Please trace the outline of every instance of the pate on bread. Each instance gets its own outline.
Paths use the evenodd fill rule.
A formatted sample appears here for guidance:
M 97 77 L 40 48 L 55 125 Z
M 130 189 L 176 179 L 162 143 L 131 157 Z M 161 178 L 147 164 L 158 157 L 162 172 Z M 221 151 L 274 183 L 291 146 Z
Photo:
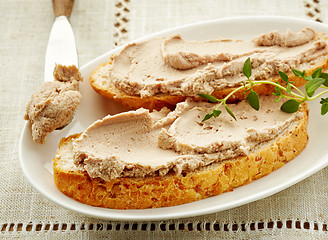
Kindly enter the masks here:
M 281 111 L 272 97 L 260 97 L 262 108 L 257 112 L 249 107 L 244 101 L 228 105 L 232 109 L 238 111 L 238 121 L 234 121 L 231 117 L 223 114 L 220 118 L 202 122 L 203 115 L 214 107 L 213 104 L 189 101 L 178 105 L 175 111 L 164 110 L 151 113 L 147 110 L 141 109 L 107 117 L 94 123 L 83 133 L 63 139 L 60 144 L 58 152 L 54 161 L 54 177 L 57 188 L 65 194 L 89 205 L 121 209 L 135 209 L 172 206 L 194 201 L 225 192 L 266 175 L 279 168 L 297 156 L 305 147 L 308 139 L 306 131 L 307 127 L 308 115 L 306 104 L 302 104 L 299 111 L 293 114 L 288 114 Z
M 175 104 L 184 100 L 188 97 L 197 98 L 198 93 L 211 94 L 220 100 L 236 88 L 242 85 L 246 78 L 242 73 L 243 63 L 250 56 L 252 63 L 252 80 L 269 80 L 273 82 L 280 81 L 278 71 L 286 72 L 295 86 L 300 86 L 305 83 L 304 79 L 300 79 L 292 74 L 292 69 L 306 70 L 306 74 L 310 74 L 316 69 L 320 67 L 327 69 L 328 54 L 327 39 L 323 34 L 319 34 L 310 28 L 306 28 L 296 33 L 289 31 L 282 33 L 275 31 L 263 34 L 248 41 L 224 39 L 201 41 L 188 41 L 177 35 L 150 39 L 142 42 L 129 44 L 118 54 L 112 57 L 110 61 L 99 66 L 91 75 L 90 82 L 95 91 L 104 96 L 114 100 L 134 109 L 141 107 L 160 110 L 163 106 L 174 108 Z M 260 84 L 253 87 L 258 94 L 266 95 L 274 91 L 274 87 Z M 238 92 L 229 100 L 233 102 L 243 98 L 243 92 Z

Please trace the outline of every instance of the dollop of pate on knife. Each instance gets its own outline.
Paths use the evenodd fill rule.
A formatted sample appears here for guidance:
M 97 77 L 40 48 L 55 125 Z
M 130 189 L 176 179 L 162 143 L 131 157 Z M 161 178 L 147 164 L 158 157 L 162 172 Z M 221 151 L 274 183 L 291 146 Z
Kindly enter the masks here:
M 79 89 L 79 82 L 83 80 L 77 67 L 73 65 L 71 66 L 56 65 L 54 72 L 54 81 L 46 82 L 42 85 L 40 91 L 32 96 L 27 106 L 24 119 L 29 121 L 31 125 L 32 135 L 33 141 L 41 144 L 45 143 L 47 134 L 59 128 L 61 128 L 69 124 L 73 118 L 74 113 L 80 102 L 81 96 Z

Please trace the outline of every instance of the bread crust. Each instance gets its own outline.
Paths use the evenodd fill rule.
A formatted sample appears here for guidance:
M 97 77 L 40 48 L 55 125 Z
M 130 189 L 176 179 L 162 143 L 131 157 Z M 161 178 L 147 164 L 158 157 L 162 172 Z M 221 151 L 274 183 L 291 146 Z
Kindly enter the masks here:
M 306 104 L 302 103 L 300 111 L 304 112 L 304 117 L 299 120 L 296 126 L 290 129 L 276 140 L 261 147 L 248 156 L 244 156 L 211 165 L 195 171 L 189 172 L 183 175 L 178 175 L 170 174 L 163 177 L 129 178 L 120 178 L 106 181 L 99 178 L 91 179 L 86 171 L 81 171 L 76 168 L 70 169 L 63 167 L 67 161 L 72 161 L 72 141 L 79 136 L 78 134 L 62 139 L 59 145 L 59 150 L 53 163 L 54 173 L 54 180 L 57 187 L 64 194 L 76 200 L 89 205 L 107 208 L 118 209 L 138 209 L 167 207 L 191 202 L 230 191 L 239 186 L 247 184 L 266 175 L 283 166 L 284 164 L 293 159 L 305 148 L 308 140 L 307 130 L 308 116 L 308 111 Z M 66 157 L 68 151 L 71 156 Z
M 166 107 L 173 109 L 177 103 L 184 101 L 188 97 L 186 96 L 157 94 L 153 96 L 147 97 L 142 97 L 129 95 L 121 91 L 114 86 L 110 81 L 109 77 L 107 77 L 107 81 L 105 83 L 103 78 L 99 78 L 99 73 L 103 67 L 107 67 L 112 63 L 110 61 L 97 67 L 91 75 L 89 80 L 91 85 L 96 92 L 101 95 L 109 99 L 111 99 L 131 109 L 137 109 L 142 107 L 151 110 L 159 110 Z M 254 85 L 253 90 L 262 95 L 268 95 L 275 91 L 274 85 L 262 84 L 257 84 L 259 85 Z M 317 68 L 322 67 L 323 71 L 328 70 L 328 59 L 324 59 L 324 60 L 305 71 L 306 75 L 311 75 Z M 211 94 L 216 98 L 221 99 L 225 97 L 234 90 L 237 88 L 226 88 L 222 90 L 215 91 Z M 288 73 L 289 80 L 295 83 L 293 84 L 298 87 L 303 85 L 307 82 L 305 80 L 296 76 L 292 73 Z M 242 90 L 237 92 L 227 100 L 228 103 L 233 103 L 238 101 L 244 99 L 243 94 L 244 90 Z M 283 83 L 280 77 L 277 75 L 267 81 Z M 195 98 L 193 99 L 201 100 L 201 98 Z

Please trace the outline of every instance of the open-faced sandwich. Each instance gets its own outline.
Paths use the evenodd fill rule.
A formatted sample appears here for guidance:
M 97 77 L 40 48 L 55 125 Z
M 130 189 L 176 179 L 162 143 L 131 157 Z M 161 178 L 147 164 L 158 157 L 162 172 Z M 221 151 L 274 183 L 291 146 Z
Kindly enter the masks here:
M 288 75 L 296 87 L 305 84 L 304 80 L 297 77 L 292 73 L 292 69 L 306 70 L 306 74 L 310 74 L 317 68 L 327 69 L 328 53 L 327 40 L 325 36 L 316 32 L 312 29 L 307 28 L 297 33 L 290 32 L 280 33 L 275 31 L 260 35 L 249 41 L 223 39 L 204 41 L 187 41 L 176 35 L 169 37 L 155 38 L 144 42 L 129 44 L 117 55 L 108 62 L 98 67 L 93 73 L 90 79 L 91 86 L 101 95 L 119 102 L 131 108 L 136 109 L 140 107 L 159 110 L 163 107 L 174 108 L 175 104 L 184 100 L 188 97 L 197 98 L 198 93 L 210 94 L 219 99 L 223 98 L 236 88 L 242 85 L 245 78 L 242 73 L 243 64 L 249 56 L 252 62 L 252 77 L 255 81 L 268 80 L 273 82 L 281 81 L 278 72 L 283 71 Z M 258 94 L 270 94 L 275 90 L 273 86 L 266 84 L 257 84 L 254 89 Z M 232 102 L 243 99 L 243 91 L 238 91 L 228 100 Z

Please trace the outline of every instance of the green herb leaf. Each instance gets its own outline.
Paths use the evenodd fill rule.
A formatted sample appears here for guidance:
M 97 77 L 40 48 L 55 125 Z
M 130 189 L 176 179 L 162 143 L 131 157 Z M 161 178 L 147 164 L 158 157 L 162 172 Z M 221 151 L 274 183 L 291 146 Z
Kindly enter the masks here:
M 312 81 L 313 80 L 312 76 L 308 76 L 310 75 L 306 76 L 303 78 L 307 81 Z
M 295 76 L 302 78 L 306 77 L 305 76 L 305 71 L 302 72 L 298 70 L 294 69 L 292 69 L 292 73 L 293 72 Z
M 320 104 L 328 103 L 328 98 L 321 98 Z
M 320 78 L 326 79 L 324 80 L 326 81 L 322 84 L 327 87 L 328 87 L 328 73 L 321 73 L 320 76 Z
M 300 103 L 293 99 L 291 99 L 282 104 L 281 109 L 283 111 L 287 113 L 293 113 L 298 111 L 299 107 L 299 105 Z
M 251 90 L 247 97 L 247 100 L 250 106 L 254 109 L 258 111 L 260 107 L 258 94 L 255 91 Z
M 321 115 L 325 115 L 328 111 L 328 98 L 321 98 L 320 105 L 321 103 Z
M 313 79 L 313 80 L 306 83 L 305 88 L 306 92 L 309 97 L 312 97 L 315 92 L 321 85 L 322 84 L 325 82 L 325 79 L 321 78 L 317 78 Z
M 211 113 L 207 114 L 206 114 L 203 119 L 202 122 L 203 122 L 213 117 L 213 114 Z
M 215 118 L 219 116 L 222 112 L 221 110 L 214 109 L 212 112 L 212 114 Z
M 218 99 L 211 95 L 207 94 L 198 93 L 199 96 L 209 101 L 214 103 L 220 101 Z
M 322 68 L 321 67 L 317 69 L 312 73 L 312 77 L 315 78 L 319 78 L 321 74 Z
M 288 82 L 288 78 L 287 74 L 281 71 L 278 72 L 280 77 L 284 82 Z
M 289 82 L 286 87 L 286 90 L 288 94 L 291 94 L 291 85 Z
M 248 58 L 245 62 L 243 68 L 243 74 L 249 79 L 251 75 L 251 65 L 250 58 Z
M 322 104 L 321 107 L 321 115 L 325 115 L 328 111 L 328 103 L 324 104 Z
M 235 116 L 226 104 L 225 106 L 226 110 L 229 114 L 230 116 L 234 118 L 234 120 L 238 121 L 237 120 Z

